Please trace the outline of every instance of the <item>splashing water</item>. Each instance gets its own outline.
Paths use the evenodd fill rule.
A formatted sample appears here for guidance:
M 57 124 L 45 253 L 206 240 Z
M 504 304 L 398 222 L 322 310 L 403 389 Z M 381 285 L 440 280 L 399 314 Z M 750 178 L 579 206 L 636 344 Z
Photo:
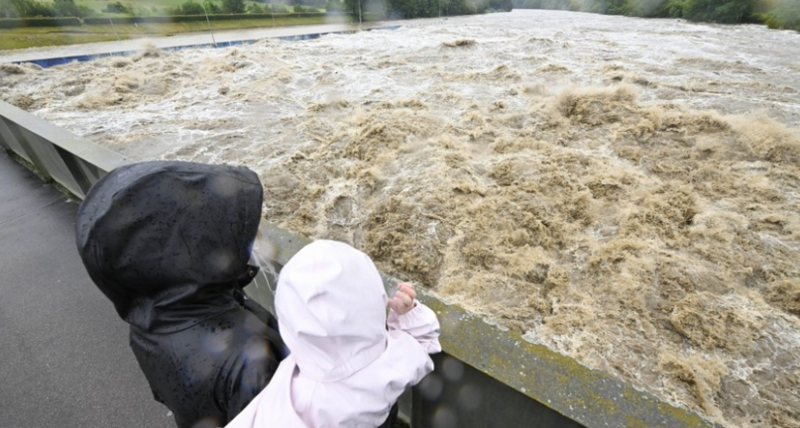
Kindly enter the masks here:
M 545 11 L 516 11 L 512 13 L 416 22 L 395 31 L 329 36 L 300 44 L 265 40 L 243 48 L 187 51 L 158 56 L 95 61 L 43 70 L 25 64 L 0 70 L 0 97 L 112 149 L 142 159 L 172 159 L 243 164 L 258 172 L 264 187 L 266 217 L 281 226 L 312 237 L 345 240 L 370 255 L 381 271 L 412 282 L 540 343 L 732 427 L 799 427 L 800 357 L 800 195 L 800 60 L 800 34 L 751 25 L 728 26 Z M 274 293 L 273 247 L 258 243 L 259 289 Z
M 251 257 L 251 262 L 260 268 L 258 273 L 253 282 L 257 289 L 261 285 L 265 285 L 274 299 L 275 289 L 278 279 L 278 272 L 272 261 L 275 257 L 276 251 L 274 244 L 259 233 L 254 242 Z

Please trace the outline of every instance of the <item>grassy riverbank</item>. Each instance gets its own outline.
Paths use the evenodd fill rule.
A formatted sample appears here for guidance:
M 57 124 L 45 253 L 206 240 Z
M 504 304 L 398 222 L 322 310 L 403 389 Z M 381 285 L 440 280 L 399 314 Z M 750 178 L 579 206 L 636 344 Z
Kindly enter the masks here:
M 209 31 L 209 24 L 204 21 L 192 21 L 190 22 L 151 23 L 103 25 L 91 25 L 56 27 L 22 27 L 10 29 L 0 29 L 0 50 L 20 49 L 34 47 L 55 46 L 110 41 L 139 38 L 172 36 L 177 34 Z M 351 19 L 346 16 L 327 16 L 325 17 L 292 17 L 269 19 L 257 19 L 227 20 L 214 21 L 212 16 L 211 26 L 214 31 L 270 27 L 275 26 L 310 25 L 347 22 Z

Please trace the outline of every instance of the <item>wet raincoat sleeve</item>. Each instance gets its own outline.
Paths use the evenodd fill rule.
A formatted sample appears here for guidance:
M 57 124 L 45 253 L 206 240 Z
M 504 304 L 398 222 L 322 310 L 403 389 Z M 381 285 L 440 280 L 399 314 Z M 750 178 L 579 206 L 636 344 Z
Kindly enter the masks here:
M 441 352 L 441 346 L 439 342 L 440 326 L 436 314 L 428 307 L 417 300 L 414 300 L 415 306 L 412 310 L 405 314 L 399 315 L 392 310 L 389 314 L 387 322 L 390 332 L 397 331 L 402 331 L 413 337 L 422 347 L 429 354 Z
M 250 402 L 268 385 L 274 373 L 277 369 L 278 365 L 277 359 L 271 358 L 265 361 L 260 359 L 255 361 L 251 364 L 246 364 L 241 367 L 241 371 L 232 380 L 226 389 L 229 390 L 227 416 L 229 421 L 232 420 L 245 409 Z

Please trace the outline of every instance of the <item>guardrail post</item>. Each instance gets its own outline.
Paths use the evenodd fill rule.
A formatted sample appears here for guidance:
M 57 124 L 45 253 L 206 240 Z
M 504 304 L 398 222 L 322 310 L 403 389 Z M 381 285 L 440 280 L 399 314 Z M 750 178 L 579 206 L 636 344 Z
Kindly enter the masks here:
M 101 171 L 97 168 L 86 164 L 68 152 L 58 146 L 54 146 L 56 151 L 67 168 L 78 187 L 84 196 L 86 195 L 93 184 L 102 176 Z M 81 166 L 87 166 L 85 168 Z
M 13 125 L 8 127 L 13 137 L 10 141 L 14 142 L 21 148 L 25 158 L 37 168 L 37 172 L 45 181 L 51 181 L 52 177 L 39 152 L 35 147 L 42 147 L 50 143 L 43 140 L 35 134 L 29 133 L 17 126 Z
M 0 116 L 0 147 L 6 151 L 13 151 L 12 147 L 10 146 L 10 142 L 13 136 L 8 126 L 2 116 Z

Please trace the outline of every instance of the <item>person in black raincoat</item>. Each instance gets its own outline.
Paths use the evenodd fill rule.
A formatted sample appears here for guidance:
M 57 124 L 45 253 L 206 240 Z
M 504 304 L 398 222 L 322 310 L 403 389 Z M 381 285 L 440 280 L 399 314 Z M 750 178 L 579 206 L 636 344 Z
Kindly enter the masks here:
M 172 161 L 136 163 L 115 169 L 94 185 L 79 208 L 76 225 L 78 251 L 92 280 L 113 303 L 120 317 L 130 325 L 130 345 L 156 399 L 173 411 L 178 428 L 223 427 L 240 412 L 269 382 L 280 361 L 281 343 L 267 312 L 261 310 L 258 316 L 242 306 L 241 288 L 252 280 L 258 270 L 248 263 L 261 216 L 262 187 L 257 175 L 245 167 L 210 165 Z

